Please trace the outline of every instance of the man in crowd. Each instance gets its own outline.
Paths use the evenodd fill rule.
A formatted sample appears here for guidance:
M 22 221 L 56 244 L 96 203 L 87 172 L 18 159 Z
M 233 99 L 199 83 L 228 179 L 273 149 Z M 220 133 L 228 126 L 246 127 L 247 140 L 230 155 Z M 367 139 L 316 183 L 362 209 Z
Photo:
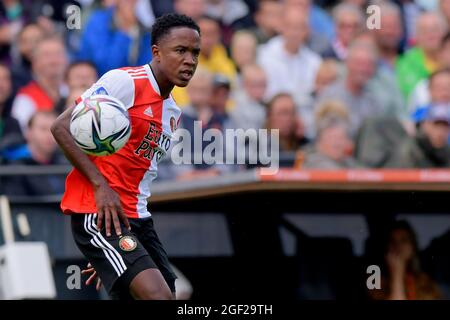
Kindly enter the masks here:
M 426 78 L 439 68 L 439 57 L 442 41 L 448 29 L 446 22 L 439 13 L 429 13 L 423 13 L 419 18 L 417 22 L 416 29 L 417 42 L 416 47 L 409 50 L 401 57 L 397 60 L 396 67 L 397 80 L 401 91 L 406 102 L 414 88 L 421 80 Z
M 10 71 L 7 66 L 0 64 L 0 163 L 6 160 L 13 155 L 14 151 L 24 143 L 24 141 L 19 124 L 16 119 L 12 118 L 9 113 L 12 99 L 12 84 Z
M 326 101 L 333 100 L 339 101 L 347 106 L 350 112 L 350 131 L 353 136 L 357 131 L 362 123 L 366 118 L 378 115 L 382 112 L 382 108 L 375 95 L 369 91 L 368 85 L 369 81 L 373 78 L 378 57 L 376 52 L 376 48 L 367 43 L 359 42 L 355 42 L 350 48 L 345 64 L 346 66 L 346 75 L 342 79 L 338 80 L 333 84 L 324 89 L 322 93 L 318 98 L 316 106 Z
M 300 10 L 285 10 L 283 14 L 281 35 L 274 38 L 258 48 L 258 62 L 263 68 L 267 76 L 268 84 L 266 95 L 268 99 L 279 93 L 287 92 L 296 98 L 300 96 L 307 96 L 311 93 L 318 68 L 322 59 L 305 45 L 309 30 L 309 22 L 307 13 Z
M 62 164 L 67 163 L 62 155 L 58 152 L 57 145 L 50 131 L 51 126 L 56 119 L 56 114 L 51 111 L 39 111 L 34 113 L 29 122 L 28 127 L 25 133 L 27 144 L 23 146 L 21 152 L 16 152 L 16 157 L 9 160 L 7 164 L 12 165 L 45 165 Z M 34 196 L 41 195 L 62 194 L 64 191 L 64 185 L 65 177 L 52 175 L 40 176 L 22 175 L 24 176 L 13 176 L 4 179 L 5 192 L 7 195 L 22 196 Z
M 17 119 L 21 127 L 23 132 L 25 132 L 29 121 L 35 112 L 40 111 L 49 111 L 53 110 L 56 103 L 61 99 L 64 80 L 64 76 L 67 65 L 67 56 L 63 41 L 56 37 L 50 37 L 43 40 L 35 47 L 32 58 L 32 67 L 34 80 L 24 87 L 20 89 L 14 101 L 11 113 L 13 117 Z
M 79 60 L 90 60 L 95 64 L 100 75 L 112 69 L 127 66 L 134 66 L 143 65 L 151 61 L 150 38 L 150 33 L 142 26 L 137 17 L 135 11 L 137 0 L 118 0 L 114 7 L 96 11 L 90 17 L 84 29 L 77 58 Z
M 231 117 L 237 128 L 248 129 L 259 129 L 263 127 L 266 114 L 264 102 L 264 98 L 267 86 L 267 79 L 264 70 L 259 66 L 255 64 L 245 65 L 242 71 L 242 88 L 235 91 L 234 95 L 235 107 L 231 113 Z
M 418 125 L 418 129 L 415 136 L 406 140 L 398 147 L 397 152 L 390 162 L 385 167 L 410 168 L 442 168 L 450 166 L 450 148 L 448 143 L 448 139 L 450 132 L 450 114 L 448 106 L 440 105 L 434 105 L 429 108 L 423 120 Z

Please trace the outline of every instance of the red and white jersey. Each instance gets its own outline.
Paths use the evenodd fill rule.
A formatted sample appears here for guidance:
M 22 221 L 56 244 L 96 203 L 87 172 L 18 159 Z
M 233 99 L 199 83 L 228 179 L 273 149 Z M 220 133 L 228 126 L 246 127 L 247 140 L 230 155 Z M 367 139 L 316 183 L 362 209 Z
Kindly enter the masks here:
M 161 97 L 158 85 L 149 65 L 144 66 L 123 68 L 111 70 L 103 76 L 77 100 L 77 103 L 89 96 L 96 94 L 108 94 L 122 101 L 128 110 L 131 123 L 131 135 L 125 146 L 113 155 L 100 157 L 89 156 L 108 182 L 112 189 L 119 194 L 122 206 L 128 218 L 143 218 L 151 215 L 147 209 L 147 200 L 150 195 L 151 185 L 157 174 L 157 164 L 166 154 L 170 148 L 171 140 L 180 118 L 181 112 L 171 96 L 165 100 Z M 84 214 L 97 212 L 92 184 L 77 170 L 73 169 L 66 178 L 66 189 L 61 204 L 62 211 L 67 214 L 78 213 Z

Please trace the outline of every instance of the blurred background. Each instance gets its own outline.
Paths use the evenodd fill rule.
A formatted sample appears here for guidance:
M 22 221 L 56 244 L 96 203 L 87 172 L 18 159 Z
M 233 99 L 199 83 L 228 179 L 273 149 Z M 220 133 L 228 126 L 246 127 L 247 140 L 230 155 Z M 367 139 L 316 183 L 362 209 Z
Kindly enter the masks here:
M 198 69 L 187 88 L 175 88 L 173 95 L 183 112 L 179 126 L 192 131 L 194 121 L 202 120 L 202 129 L 279 129 L 281 172 L 269 178 L 254 165 L 222 165 L 214 164 L 176 165 L 168 158 L 159 165 L 159 176 L 149 206 L 162 242 L 179 274 L 180 296 L 194 300 L 255 297 L 297 299 L 450 299 L 450 210 L 447 206 L 450 177 L 450 0 L 373 0 L 113 0 L 53 1 L 1 0 L 0 5 L 0 177 L 1 211 L 0 250 L 0 298 L 8 298 L 7 291 L 23 292 L 12 298 L 107 299 L 106 294 L 82 283 L 81 288 L 68 288 L 69 266 L 85 267 L 86 262 L 73 243 L 69 220 L 59 212 L 59 200 L 64 190 L 64 179 L 70 167 L 50 133 L 51 123 L 103 74 L 113 68 L 142 65 L 151 61 L 150 30 L 155 18 L 174 11 L 191 16 L 201 28 L 201 50 Z M 19 284 L 36 260 L 25 251 L 17 256 L 6 247 L 20 243 L 45 245 L 38 250 L 43 272 L 50 270 L 44 290 L 26 294 L 26 287 L 33 287 L 33 280 Z M 369 290 L 367 266 L 380 266 L 380 289 Z

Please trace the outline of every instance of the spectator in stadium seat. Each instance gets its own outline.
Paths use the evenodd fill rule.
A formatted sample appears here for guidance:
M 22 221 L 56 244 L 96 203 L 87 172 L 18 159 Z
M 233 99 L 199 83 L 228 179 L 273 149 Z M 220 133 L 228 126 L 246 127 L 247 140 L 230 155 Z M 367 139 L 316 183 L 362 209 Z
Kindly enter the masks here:
M 358 162 L 370 168 L 381 168 L 386 167 L 393 157 L 398 151 L 398 147 L 407 139 L 414 134 L 414 125 L 410 123 L 401 122 L 399 118 L 391 115 L 382 115 L 374 118 L 370 118 L 364 121 L 355 138 L 355 146 L 354 155 Z
M 232 110 L 230 115 L 236 127 L 236 128 L 249 129 L 259 129 L 263 127 L 266 115 L 266 110 L 264 100 L 265 93 L 267 86 L 267 81 L 265 72 L 261 67 L 255 64 L 248 64 L 243 67 L 242 72 L 242 88 L 235 90 L 234 93 L 235 108 Z
M 385 66 L 379 55 L 375 65 L 375 73 L 368 83 L 368 91 L 372 92 L 377 99 L 379 104 L 382 108 L 382 113 L 386 115 L 391 115 L 397 117 L 403 121 L 409 120 L 409 115 L 407 112 L 405 103 L 397 83 L 394 71 Z M 356 43 L 365 43 L 370 47 L 374 47 L 376 52 L 379 53 L 377 41 L 373 32 L 363 32 L 356 37 L 354 41 Z
M 224 129 L 225 128 L 233 128 L 232 122 L 229 116 L 228 108 L 230 108 L 231 98 L 231 84 L 228 78 L 221 74 L 214 74 L 213 79 L 213 89 L 212 94 L 210 100 L 210 105 L 214 113 L 222 119 Z
M 299 113 L 303 121 L 305 129 L 305 133 L 308 138 L 313 139 L 315 136 L 315 121 L 314 117 L 315 113 L 314 108 L 317 97 L 321 95 L 321 94 L 325 88 L 333 83 L 338 79 L 339 73 L 339 66 L 336 60 L 332 59 L 326 59 L 322 61 L 316 75 L 314 84 L 314 88 L 311 94 L 303 100 L 297 101 L 299 108 Z
M 17 89 L 26 85 L 32 80 L 32 68 L 31 64 L 33 51 L 35 47 L 45 36 L 44 30 L 37 24 L 32 23 L 25 26 L 23 28 L 18 35 L 16 54 L 12 56 L 13 61 L 12 70 L 13 87 L 17 90 Z
M 78 61 L 70 64 L 67 69 L 66 72 L 65 82 L 68 87 L 69 91 L 76 89 L 82 89 L 86 90 L 92 86 L 96 82 L 98 78 L 98 74 L 94 64 L 88 61 Z
M 343 104 L 336 102 L 328 102 L 318 107 L 315 117 L 316 122 L 317 134 L 314 144 L 305 148 L 304 162 L 301 168 L 332 169 L 336 169 L 355 168 L 360 166 L 352 156 L 353 147 L 353 143 L 349 135 L 349 119 L 348 108 Z
M 405 52 L 405 54 L 397 60 L 396 64 L 397 80 L 401 91 L 404 97 L 407 102 L 415 86 L 422 80 L 430 76 L 430 74 L 437 70 L 439 66 L 439 55 L 442 41 L 448 29 L 446 22 L 439 13 L 430 12 L 422 14 L 417 21 L 417 46 Z
M 303 133 L 301 117 L 297 114 L 297 107 L 293 98 L 290 94 L 281 93 L 274 96 L 268 103 L 265 128 L 269 130 L 269 131 L 275 129 L 279 131 L 279 148 L 280 152 L 293 152 L 298 151 L 300 147 L 305 146 L 308 142 Z
M 66 109 L 71 106 L 73 106 L 77 98 L 81 96 L 81 94 L 93 85 L 98 79 L 98 75 L 95 66 L 91 62 L 87 61 L 77 61 L 70 64 L 66 70 L 65 79 L 65 83 L 67 87 L 67 96 L 63 98 L 56 104 L 54 109 L 57 114 L 61 113 Z
M 258 0 L 256 10 L 254 14 L 254 18 L 256 26 L 248 30 L 255 35 L 259 45 L 265 43 L 273 37 L 279 34 L 281 29 L 282 21 L 282 17 L 283 5 L 280 1 L 276 0 Z
M 325 36 L 327 40 L 331 41 L 333 39 L 335 32 L 335 26 L 333 20 L 326 11 L 319 6 L 315 4 L 313 0 L 286 0 L 285 3 L 288 6 L 299 6 L 304 10 L 309 13 L 310 29 L 311 30 L 316 33 Z
M 417 26 L 417 21 L 422 14 L 426 11 L 422 5 L 423 4 L 419 4 L 417 0 L 391 0 L 399 6 L 402 13 L 402 23 L 404 27 L 405 33 L 402 43 L 403 48 L 406 49 L 410 48 L 416 45 L 417 39 L 417 31 L 416 24 Z
M 11 63 L 10 49 L 14 42 L 23 25 L 29 22 L 31 18 L 31 14 L 30 10 L 31 1 L 21 0 L 9 0 L 5 1 L 1 1 L 0 6 L 0 62 L 4 63 L 8 65 Z
M 267 96 L 268 99 L 279 93 L 284 92 L 288 93 L 294 96 L 296 100 L 300 97 L 308 96 L 312 92 L 315 77 L 321 62 L 320 56 L 315 53 L 305 45 L 309 30 L 307 14 L 303 11 L 285 9 L 282 20 L 283 22 L 281 35 L 273 38 L 265 44 L 258 47 L 257 62 L 262 66 L 266 73 L 268 81 Z
M 20 89 L 14 101 L 11 113 L 13 117 L 17 119 L 23 131 L 27 128 L 28 121 L 36 111 L 48 111 L 53 110 L 56 103 L 61 99 L 63 87 L 64 75 L 67 64 L 67 57 L 65 48 L 63 43 L 58 37 L 51 37 L 42 40 L 34 49 L 32 59 L 33 81 Z
M 324 120 L 319 126 L 317 134 L 317 140 L 314 145 L 314 149 L 305 154 L 305 159 L 302 168 L 309 169 L 313 168 L 326 170 L 333 169 L 346 169 L 359 167 L 357 163 L 349 153 L 352 143 L 348 133 L 348 126 L 346 123 L 333 119 Z
M 180 14 L 184 14 L 190 17 L 195 21 L 197 22 L 200 18 L 206 14 L 206 0 L 174 0 L 174 6 L 175 12 Z
M 336 60 L 332 59 L 324 59 L 321 64 L 316 75 L 313 93 L 312 93 L 314 98 L 320 95 L 326 87 L 336 81 L 339 75 L 339 66 Z
M 223 43 L 228 47 L 233 33 L 238 30 L 250 27 L 253 23 L 248 5 L 245 0 L 216 0 L 207 2 L 206 15 L 210 16 L 218 20 L 221 25 L 221 31 Z
M 62 99 L 55 105 L 55 109 L 54 110 L 56 114 L 60 114 L 68 108 L 75 105 L 77 99 L 87 90 L 80 88 L 72 88 L 74 89 L 70 90 L 66 98 Z
M 354 42 L 349 50 L 348 56 L 345 62 L 346 68 L 346 72 L 345 76 L 329 86 L 325 88 L 318 98 L 316 103 L 321 104 L 326 101 L 333 100 L 339 101 L 348 107 L 350 111 L 350 134 L 354 136 L 364 120 L 369 117 L 372 117 L 381 114 L 383 110 L 378 99 L 368 88 L 369 81 L 373 78 L 376 68 L 377 55 L 376 48 L 365 42 Z
M 415 111 L 416 109 L 427 105 L 432 102 L 448 103 L 448 100 L 442 100 L 438 97 L 432 97 L 430 81 L 434 74 L 440 74 L 442 70 L 445 74 L 445 70 L 450 68 L 450 33 L 447 33 L 442 42 L 439 57 L 439 69 L 435 72 L 431 74 L 428 78 L 424 79 L 417 84 L 412 92 L 408 102 L 408 111 L 411 113 Z M 442 92 L 446 90 L 444 83 L 445 83 L 443 75 L 441 75 L 439 83 L 442 84 L 438 86 L 442 88 L 442 89 L 438 91 Z
M 10 71 L 6 65 L 0 64 L 0 163 L 8 159 L 9 153 L 25 143 L 24 139 L 21 132 L 20 127 L 16 119 L 12 118 L 9 113 L 12 100 L 12 87 Z
M 233 86 L 237 73 L 233 61 L 229 58 L 225 47 L 221 42 L 221 38 L 220 25 L 218 21 L 208 16 L 203 16 L 197 20 L 197 22 L 201 30 L 201 52 L 198 59 L 199 59 L 198 66 L 205 68 L 213 74 L 221 74 L 227 76 L 232 84 Z M 186 88 L 175 87 L 172 93 L 177 104 L 182 105 L 190 104 Z
M 185 180 L 215 176 L 232 170 L 236 166 L 219 165 L 215 164 L 211 165 L 204 162 L 200 163 L 195 163 L 194 158 L 194 152 L 203 151 L 209 142 L 203 141 L 202 150 L 194 150 L 194 139 L 199 139 L 196 135 L 195 125 L 198 125 L 197 121 L 200 121 L 201 128 L 201 132 L 211 129 L 216 129 L 224 133 L 227 126 L 227 118 L 221 114 L 215 111 L 211 103 L 214 92 L 220 84 L 214 84 L 215 80 L 213 74 L 204 68 L 198 68 L 187 88 L 190 100 L 190 105 L 184 107 L 180 120 L 179 128 L 187 130 L 190 134 L 191 142 L 191 164 L 187 164 L 171 166 L 169 176 L 174 176 L 178 179 Z
M 234 33 L 231 42 L 231 57 L 235 65 L 237 72 L 240 73 L 245 66 L 256 62 L 256 55 L 257 41 L 254 35 L 250 32 L 245 30 L 241 30 Z
M 150 33 L 140 23 L 135 13 L 135 8 L 137 0 L 118 0 L 114 7 L 96 11 L 92 13 L 84 29 L 79 50 L 77 57 L 78 60 L 88 60 L 94 63 L 100 75 L 112 69 L 127 66 L 135 66 L 147 64 L 151 60 Z
M 173 12 L 174 10 L 172 1 L 144 0 L 137 0 L 134 10 L 137 18 L 142 25 L 146 28 L 151 28 L 155 20 L 155 17 L 159 17 L 163 14 Z M 83 26 L 93 11 L 100 9 L 111 8 L 117 5 L 117 0 L 83 0 L 80 1 L 81 9 L 83 14 L 82 19 L 82 24 Z
M 15 157 L 11 159 L 6 163 L 9 165 L 46 165 L 67 163 L 64 157 L 58 151 L 57 145 L 50 131 L 51 126 L 56 119 L 56 114 L 51 111 L 37 111 L 31 118 L 25 135 L 27 142 L 23 149 L 15 153 Z M 27 176 L 14 176 L 4 179 L 4 189 L 7 195 L 11 195 L 18 196 L 23 195 L 32 196 L 39 195 L 62 194 L 64 191 L 64 186 L 65 176 Z
M 380 67 L 391 74 L 395 74 L 395 63 L 401 52 L 401 41 L 404 35 L 404 31 L 401 22 L 401 12 L 398 6 L 389 2 L 384 2 L 378 5 L 381 13 L 380 20 L 381 23 L 380 28 L 373 29 L 380 57 L 379 61 Z
M 199 66 L 204 67 L 213 73 L 223 74 L 228 77 L 230 81 L 234 81 L 236 74 L 236 70 L 232 61 L 228 56 L 226 50 L 221 41 L 220 25 L 218 21 L 213 18 L 207 16 L 203 16 L 198 21 L 201 31 L 202 36 L 201 39 L 201 52 L 199 58 Z
M 422 116 L 425 115 L 426 111 L 429 107 L 431 105 L 435 104 L 450 105 L 450 67 L 446 67 L 448 68 L 441 69 L 433 73 L 426 82 L 428 86 L 427 89 L 422 92 L 422 97 L 418 97 L 417 101 L 415 106 L 411 105 L 411 113 L 415 122 L 420 121 Z
M 429 275 L 422 270 L 419 255 L 419 250 L 416 235 L 410 224 L 403 220 L 399 220 L 392 223 L 388 228 L 382 247 L 384 257 L 384 264 L 382 269 L 381 289 L 373 290 L 368 290 L 369 297 L 375 300 L 434 300 L 443 298 L 436 283 L 431 279 Z
M 321 20 L 324 16 L 320 15 L 323 13 L 331 22 L 332 27 L 334 31 L 334 24 L 331 18 L 321 9 L 314 4 L 311 3 L 311 0 L 287 0 L 283 2 L 283 11 L 298 11 L 307 14 L 309 23 L 308 28 L 308 33 L 305 41 L 305 45 L 314 52 L 321 55 L 329 49 L 331 38 L 335 36 L 330 34 L 323 30 L 323 26 L 318 26 L 317 17 Z M 324 21 L 319 21 L 320 24 Z M 315 18 L 315 21 L 311 20 Z
M 404 141 L 398 148 L 391 161 L 386 164 L 386 167 L 405 168 L 442 168 L 450 166 L 450 147 L 448 141 L 450 130 L 450 108 L 446 105 L 432 105 L 427 109 L 423 120 L 419 122 L 417 132 L 415 136 Z
M 360 8 L 352 4 L 343 3 L 336 6 L 333 10 L 333 19 L 335 23 L 336 32 L 335 37 L 331 42 L 329 49 L 321 54 L 323 58 L 334 58 L 340 61 L 343 61 L 347 58 L 350 45 L 357 35 L 363 30 L 364 24 L 364 15 Z

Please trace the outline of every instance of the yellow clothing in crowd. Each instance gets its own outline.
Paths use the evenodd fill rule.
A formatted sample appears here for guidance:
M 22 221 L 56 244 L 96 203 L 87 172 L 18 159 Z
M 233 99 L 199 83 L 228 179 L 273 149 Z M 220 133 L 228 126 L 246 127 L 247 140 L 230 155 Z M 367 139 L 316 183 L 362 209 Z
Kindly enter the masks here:
M 214 74 L 217 73 L 223 74 L 229 78 L 232 86 L 234 85 L 234 81 L 236 77 L 236 70 L 233 62 L 228 56 L 226 50 L 224 46 L 220 44 L 214 46 L 209 57 L 207 57 L 200 53 L 198 66 L 204 68 Z M 173 97 L 178 105 L 182 107 L 189 104 L 189 99 L 186 88 L 175 87 L 172 93 Z

